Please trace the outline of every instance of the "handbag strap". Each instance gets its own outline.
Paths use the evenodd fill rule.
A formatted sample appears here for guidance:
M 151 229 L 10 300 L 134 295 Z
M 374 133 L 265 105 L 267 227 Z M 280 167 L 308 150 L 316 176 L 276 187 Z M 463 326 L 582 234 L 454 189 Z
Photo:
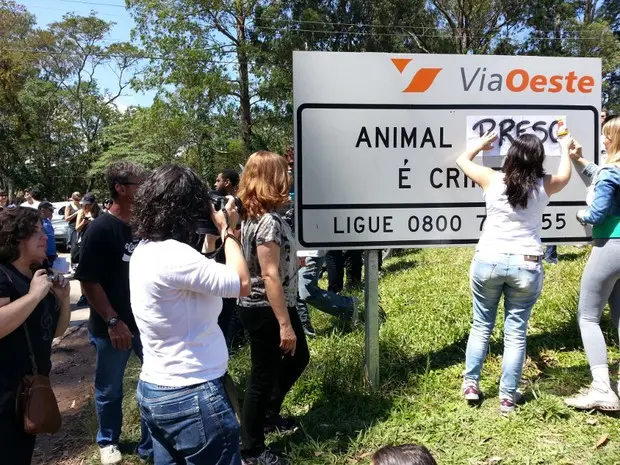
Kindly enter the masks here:
M 27 325 L 26 319 L 22 325 L 24 330 L 29 352 L 29 356 L 32 365 L 33 375 L 38 375 L 38 368 L 35 357 L 30 336 Z M 13 281 L 11 277 L 4 266 L 5 265 L 0 265 L 0 267 L 13 287 L 15 287 Z

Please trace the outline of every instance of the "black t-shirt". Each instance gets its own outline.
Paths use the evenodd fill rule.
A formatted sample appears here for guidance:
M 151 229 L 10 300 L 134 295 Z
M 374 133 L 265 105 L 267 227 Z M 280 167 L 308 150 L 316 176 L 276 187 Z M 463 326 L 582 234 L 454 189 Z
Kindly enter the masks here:
M 129 279 L 129 260 L 139 240 L 134 238 L 130 226 L 112 214 L 104 214 L 96 218 L 90 225 L 83 238 L 80 253 L 80 261 L 74 277 L 81 282 L 95 282 L 101 285 L 112 307 L 119 317 L 129 328 L 134 333 L 138 332 L 131 308 L 130 302 Z M 91 333 L 98 337 L 108 337 L 108 331 L 107 324 L 97 312 L 91 308 L 88 328 Z
M 49 375 L 51 368 L 51 347 L 59 317 L 59 311 L 54 294 L 50 293 L 40 302 L 25 322 L 28 329 L 39 374 Z M 22 325 L 11 333 L 0 339 L 0 390 L 12 390 L 16 389 L 24 375 L 33 373 L 25 332 Z M 25 276 L 11 265 L 1 265 L 4 270 L 0 269 L 0 298 L 10 298 L 12 303 L 28 293 L 31 279 Z M 0 307 L 0 312 L 4 309 Z

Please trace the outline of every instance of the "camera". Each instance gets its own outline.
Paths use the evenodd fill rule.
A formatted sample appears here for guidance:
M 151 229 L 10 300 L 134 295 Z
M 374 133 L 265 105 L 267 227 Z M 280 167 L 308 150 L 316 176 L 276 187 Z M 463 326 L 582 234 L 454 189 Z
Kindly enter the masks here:
M 52 270 L 47 270 L 47 280 L 52 283 L 55 284 L 59 283 L 62 279 L 62 275 L 56 273 Z
M 207 234 L 219 235 L 219 232 L 211 217 L 199 218 L 197 221 L 197 227 L 196 232 L 199 236 L 203 236 Z M 228 201 L 227 196 L 222 195 L 216 191 L 211 191 L 209 194 L 209 198 L 213 205 L 214 211 L 219 211 L 224 208 Z M 241 214 L 243 207 L 241 200 L 237 197 L 233 195 L 237 211 Z

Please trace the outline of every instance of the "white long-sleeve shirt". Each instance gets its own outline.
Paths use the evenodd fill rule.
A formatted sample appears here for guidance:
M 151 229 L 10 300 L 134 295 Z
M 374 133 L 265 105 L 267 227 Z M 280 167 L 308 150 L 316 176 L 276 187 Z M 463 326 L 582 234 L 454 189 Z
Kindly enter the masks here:
M 222 297 L 229 298 L 239 297 L 240 281 L 238 274 L 225 266 L 205 257 L 188 245 L 174 240 L 157 242 L 142 241 L 134 250 L 130 263 L 130 286 L 131 306 L 140 334 L 144 356 L 140 378 L 149 383 L 170 387 L 184 387 L 216 379 L 227 373 L 228 353 L 223 334 L 217 323 L 222 307 Z

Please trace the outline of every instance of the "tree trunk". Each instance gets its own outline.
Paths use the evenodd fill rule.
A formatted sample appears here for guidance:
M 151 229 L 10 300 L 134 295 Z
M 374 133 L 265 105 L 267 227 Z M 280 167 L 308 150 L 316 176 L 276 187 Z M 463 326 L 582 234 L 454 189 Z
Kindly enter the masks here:
M 584 13 L 584 23 L 590 23 L 594 21 L 596 10 L 596 4 L 595 0 L 585 0 Z
M 239 109 L 240 115 L 240 123 L 241 137 L 246 155 L 249 155 L 251 150 L 251 137 L 252 123 L 250 107 L 249 78 L 249 72 L 247 51 L 245 48 L 246 44 L 245 29 L 245 14 L 242 12 L 238 12 L 237 19 L 237 33 L 238 41 L 237 52 L 239 68 L 239 83 L 240 105 Z

